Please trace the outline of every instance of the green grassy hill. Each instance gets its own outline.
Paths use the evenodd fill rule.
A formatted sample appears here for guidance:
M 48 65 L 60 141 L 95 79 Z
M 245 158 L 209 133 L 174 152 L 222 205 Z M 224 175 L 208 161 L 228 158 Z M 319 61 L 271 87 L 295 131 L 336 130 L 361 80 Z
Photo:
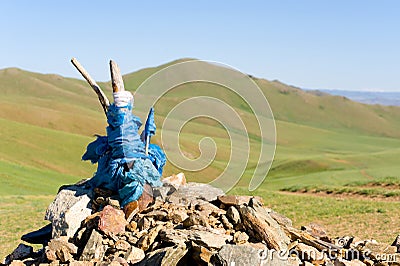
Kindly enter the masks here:
M 293 186 L 340 186 L 348 183 L 392 176 L 399 177 L 400 169 L 400 108 L 356 103 L 346 98 L 313 92 L 307 92 L 280 82 L 254 78 L 268 100 L 276 119 L 277 133 L 277 147 L 275 159 L 267 179 L 255 193 L 261 195 L 277 210 L 283 212 L 298 222 L 321 220 L 323 224 L 329 225 L 332 218 L 340 211 L 331 207 L 352 204 L 351 200 L 335 205 L 334 200 L 325 199 L 326 206 L 318 205 L 318 211 L 313 208 L 315 200 L 303 200 L 294 195 L 281 195 L 276 191 Z M 62 183 L 70 183 L 92 176 L 96 166 L 80 160 L 86 146 L 93 138 L 93 134 L 104 134 L 106 123 L 105 117 L 95 94 L 84 81 L 51 74 L 47 75 L 29 72 L 14 68 L 0 70 L 0 178 L 2 185 L 0 189 L 0 210 L 1 232 L 10 236 L 0 241 L 0 247 L 11 240 L 15 242 L 21 232 L 29 231 L 35 223 L 21 226 L 11 236 L 6 227 L 14 226 L 14 216 L 19 215 L 28 221 L 31 211 L 24 213 L 24 207 L 29 208 L 38 217 Z M 236 95 L 220 87 L 203 83 L 181 85 L 165 95 L 156 105 L 156 122 L 159 127 L 168 112 L 180 101 L 196 95 L 204 95 L 216 97 L 225 101 L 241 114 L 249 131 L 251 148 L 250 159 L 245 175 L 233 192 L 238 193 L 249 193 L 245 189 L 256 163 L 257 150 L 260 146 L 255 120 L 248 106 Z M 209 181 L 222 172 L 229 157 L 230 146 L 228 136 L 223 127 L 211 119 L 195 119 L 185 125 L 181 134 L 180 143 L 182 150 L 191 158 L 199 156 L 198 141 L 205 136 L 213 137 L 218 148 L 215 160 L 208 168 L 200 172 L 188 172 L 184 174 L 191 180 L 205 182 Z M 140 70 L 124 76 L 125 87 L 133 92 L 147 77 L 175 61 L 158 67 Z M 391 210 L 396 209 L 394 203 L 381 203 L 370 208 Z M 179 172 L 172 164 L 166 164 L 165 175 Z M 110 83 L 98 83 L 110 95 Z M 344 222 L 355 218 L 352 213 L 348 213 Z M 19 211 L 12 208 L 14 202 L 20 202 Z M 293 203 L 293 207 L 279 204 L 280 201 Z M 152 141 L 159 143 L 161 138 L 158 134 Z M 144 120 L 146 112 L 136 112 Z

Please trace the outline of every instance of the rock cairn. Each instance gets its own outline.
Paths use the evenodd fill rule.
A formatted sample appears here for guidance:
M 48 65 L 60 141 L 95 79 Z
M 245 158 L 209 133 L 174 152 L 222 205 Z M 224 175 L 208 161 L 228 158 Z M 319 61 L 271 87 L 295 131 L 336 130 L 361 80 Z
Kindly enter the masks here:
M 79 266 L 104 265 L 236 265 L 400 265 L 400 236 L 391 246 L 371 240 L 361 240 L 354 237 L 330 238 L 320 226 L 313 224 L 303 227 L 299 230 L 294 228 L 290 219 L 264 206 L 261 198 L 249 196 L 241 196 L 225 195 L 222 191 L 207 184 L 187 183 L 181 175 L 170 179 L 165 179 L 164 186 L 154 189 L 154 201 L 147 209 L 133 217 L 131 221 L 126 220 L 118 202 L 109 191 L 98 190 L 82 193 L 60 193 L 47 211 L 46 218 L 53 222 L 53 238 L 41 249 L 35 252 L 31 246 L 21 244 L 4 260 L 3 265 L 70 265 Z M 60 204 L 69 204 L 68 212 L 63 212 Z

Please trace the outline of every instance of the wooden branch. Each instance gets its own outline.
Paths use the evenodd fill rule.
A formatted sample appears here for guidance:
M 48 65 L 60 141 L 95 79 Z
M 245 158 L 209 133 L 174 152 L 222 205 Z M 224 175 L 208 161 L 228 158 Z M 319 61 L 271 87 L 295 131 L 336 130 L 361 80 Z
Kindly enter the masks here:
M 110 66 L 111 78 L 113 90 L 113 92 L 125 91 L 124 85 L 121 73 L 120 74 L 120 70 L 117 64 L 112 60 L 110 60 Z
M 86 80 L 90 85 L 93 89 L 97 95 L 100 102 L 102 106 L 105 113 L 106 114 L 107 114 L 108 108 L 110 104 L 110 103 L 107 97 L 101 89 L 97 84 L 91 77 L 89 74 L 78 61 L 76 58 L 72 58 L 71 61 L 71 62 Z

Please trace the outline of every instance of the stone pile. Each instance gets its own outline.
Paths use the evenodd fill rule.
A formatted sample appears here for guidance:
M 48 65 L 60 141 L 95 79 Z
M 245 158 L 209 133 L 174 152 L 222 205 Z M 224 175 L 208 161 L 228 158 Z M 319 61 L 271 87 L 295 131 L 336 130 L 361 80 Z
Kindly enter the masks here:
M 222 191 L 206 184 L 185 183 L 181 177 L 179 183 L 166 181 L 162 187 L 153 190 L 155 199 L 149 207 L 133 217 L 132 221 L 127 221 L 117 201 L 110 192 L 99 189 L 92 191 L 81 191 L 72 195 L 69 191 L 61 191 L 47 211 L 46 216 L 53 224 L 52 238 L 41 250 L 34 252 L 31 246 L 20 244 L 3 262 L 7 265 L 61 265 L 65 264 L 77 266 L 98 265 L 236 265 L 400 265 L 400 237 L 391 245 L 349 237 L 331 239 L 321 227 L 315 224 L 303 227 L 299 230 L 294 228 L 290 219 L 264 206 L 261 199 L 257 197 L 225 195 Z M 63 209 L 60 204 L 68 204 L 68 210 Z

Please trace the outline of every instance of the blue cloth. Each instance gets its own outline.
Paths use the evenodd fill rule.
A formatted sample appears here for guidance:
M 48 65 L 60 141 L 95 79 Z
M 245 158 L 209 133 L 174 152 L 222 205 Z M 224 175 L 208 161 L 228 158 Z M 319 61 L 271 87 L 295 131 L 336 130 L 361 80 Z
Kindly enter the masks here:
M 97 136 L 97 139 L 88 145 L 85 153 L 82 157 L 83 160 L 89 160 L 93 163 L 98 163 L 98 167 L 96 172 L 89 182 L 92 187 L 99 187 L 109 189 L 118 193 L 122 207 L 128 203 L 137 199 L 142 195 L 144 183 L 148 183 L 152 186 L 161 186 L 162 184 L 160 180 L 166 160 L 165 154 L 160 147 L 154 144 L 149 144 L 149 155 L 145 156 L 145 144 L 140 138 L 138 131 L 142 124 L 139 118 L 131 113 L 132 105 L 125 107 L 118 107 L 113 104 L 108 107 L 107 120 L 109 125 L 107 128 L 107 136 Z M 127 171 L 125 164 L 134 161 L 133 167 Z

